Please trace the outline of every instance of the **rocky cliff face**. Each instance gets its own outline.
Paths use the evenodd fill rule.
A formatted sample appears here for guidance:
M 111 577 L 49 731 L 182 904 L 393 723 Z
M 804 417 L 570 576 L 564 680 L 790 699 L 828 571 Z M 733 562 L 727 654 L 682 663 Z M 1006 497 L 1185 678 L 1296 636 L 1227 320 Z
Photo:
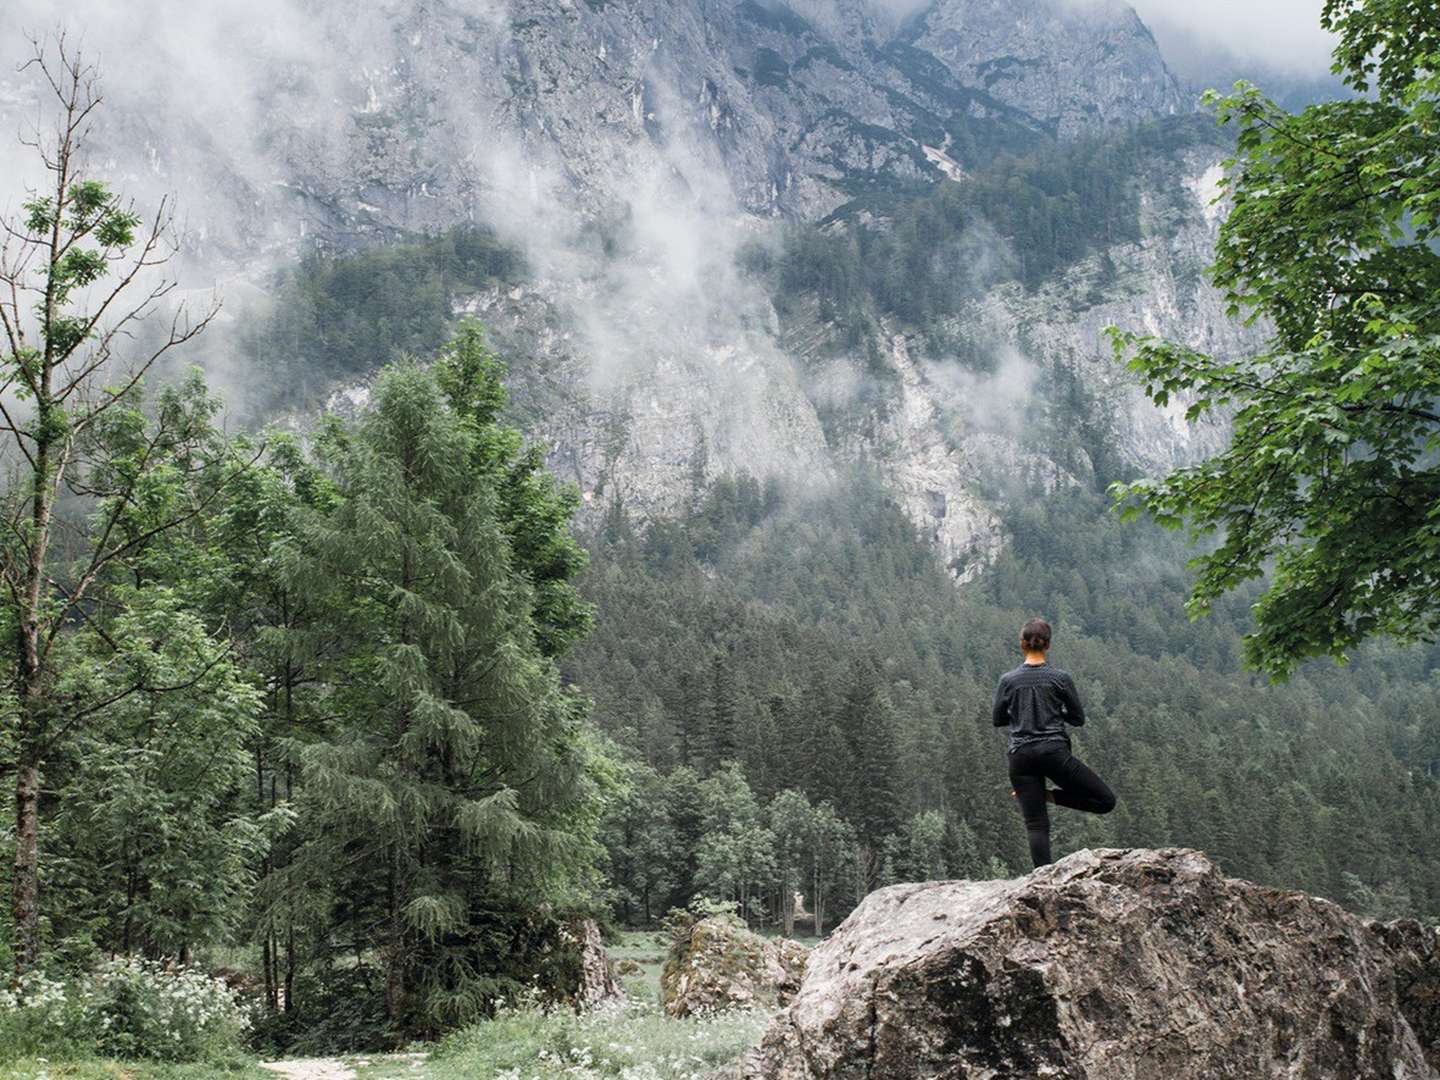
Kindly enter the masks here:
M 1412 921 L 1383 924 L 1353 917 L 1326 900 L 1225 878 L 1197 851 L 1174 850 L 1082 851 L 1019 880 L 899 885 L 873 893 L 811 956 L 800 992 L 746 1065 L 745 1076 L 770 1080 L 953 1077 L 1149 1080 L 1156 1077 L 1233 1078 L 1440 1077 L 1440 936 Z
M 523 197 L 542 174 L 594 208 L 634 195 L 635 178 L 664 171 L 681 191 L 720 197 L 748 213 L 816 217 L 868 184 L 937 178 L 993 147 L 1041 131 L 1069 135 L 1175 112 L 1190 105 L 1136 14 L 1117 0 L 1076 5 L 1068 0 L 945 0 L 897 5 L 894 0 L 645 0 L 394 0 L 359 11 L 335 0 L 263 0 L 262 8 L 221 0 L 200 27 L 182 33 L 168 18 L 154 34 L 147 20 L 91 0 L 71 9 L 77 24 L 103 40 L 113 110 L 100 137 L 116 168 L 181 190 L 191 207 L 203 202 L 206 243 L 242 259 L 259 247 L 319 231 L 340 244 L 368 232 L 435 226 L 494 214 L 512 187 Z M 7 70 L 0 78 L 0 112 L 24 120 L 36 87 Z M 19 0 L 18 25 L 46 26 L 53 18 L 42 0 Z
M 955 181 L 993 153 L 1171 114 L 1188 104 L 1141 21 L 1119 0 L 938 0 L 897 4 L 896 0 L 395 0 L 360 11 L 334 0 L 262 0 L 263 10 L 223 0 L 197 30 L 133 17 L 88 0 L 73 15 L 105 43 L 109 114 L 98 134 L 104 170 L 144 202 L 162 189 L 180 192 L 189 235 L 187 285 L 227 277 L 234 318 L 269 267 L 317 242 L 334 250 L 466 221 L 485 221 L 524 253 L 532 272 L 523 287 L 464 298 L 514 357 L 528 428 L 595 507 L 617 493 L 639 512 L 671 511 L 688 498 L 695 479 L 735 470 L 781 475 L 818 490 L 860 457 L 877 464 L 919 529 L 960 579 L 976 574 L 1002 542 L 998 516 L 981 491 L 981 475 L 1015 466 L 1014 420 L 1025 415 L 1026 369 L 1065 362 L 1114 404 L 1116 437 L 1129 461 L 1164 464 L 1193 454 L 1198 433 L 1150 411 L 1113 369 L 1098 329 L 1136 316 L 1166 332 L 1234 344 L 1212 295 L 1186 276 L 1213 234 L 1198 196 L 1185 216 L 1113 256 L 1125 279 L 1098 303 L 1079 277 L 1035 296 L 1013 287 L 994 290 L 951 328 L 1012 359 L 1003 383 L 979 384 L 904 327 L 885 325 L 865 347 L 874 363 L 833 348 L 834 329 L 818 318 L 782 326 L 762 289 L 736 272 L 736 251 L 775 218 L 816 219 L 859 193 Z M 35 82 L 0 75 L 0 119 L 22 118 L 35 107 Z M 1030 454 L 1022 468 L 1045 487 L 1085 478 L 1084 461 L 1038 461 Z M 21 22 L 47 23 L 41 0 L 19 0 Z M 877 364 L 884 379 L 882 400 L 860 393 Z M 975 407 L 999 393 L 1005 410 Z M 1193 162 L 1195 184 L 1214 162 Z
M 1134 121 L 1138 117 L 1186 111 L 1192 106 L 1163 61 L 1152 35 L 1129 5 L 1115 0 L 1055 4 L 1046 0 L 959 0 L 932 6 L 901 39 L 940 61 L 957 81 L 1031 117 L 1062 138 Z

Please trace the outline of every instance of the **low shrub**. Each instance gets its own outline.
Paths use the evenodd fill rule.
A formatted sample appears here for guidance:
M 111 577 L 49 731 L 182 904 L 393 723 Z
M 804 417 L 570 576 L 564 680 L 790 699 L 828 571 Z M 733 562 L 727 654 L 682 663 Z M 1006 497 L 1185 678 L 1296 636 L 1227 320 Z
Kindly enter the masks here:
M 251 1046 L 263 1055 L 282 1057 L 321 1057 L 356 1052 L 373 1053 L 394 1050 L 405 1042 L 392 1024 L 385 1007 L 382 972 L 368 965 L 324 969 L 314 972 L 302 972 L 296 980 L 293 1010 L 258 1015 L 250 1035 Z
M 465 1077 L 484 1076 L 507 1080 L 700 1080 L 758 1043 L 770 1014 L 759 1010 L 702 1019 L 673 1020 L 651 1004 L 632 1004 L 623 1011 L 580 1015 L 563 1008 L 545 1008 L 529 1001 L 503 1009 L 493 1018 L 450 1035 L 437 1048 L 427 1070 L 433 1080 L 460 1080 Z
M 225 1060 L 243 1054 L 243 1041 L 250 1024 L 249 1011 L 227 984 L 199 970 L 167 966 L 133 957 L 109 961 L 83 976 L 64 983 L 35 974 L 25 977 L 15 990 L 0 990 L 0 1060 L 43 1055 L 56 1058 L 94 1055 L 173 1062 Z
M 49 979 L 35 971 L 22 977 L 14 988 L 0 987 L 0 1062 L 24 1057 L 47 1056 L 62 1058 L 82 1055 L 94 1049 L 94 1041 L 90 1034 L 92 1020 L 82 1003 L 81 996 L 65 983 Z

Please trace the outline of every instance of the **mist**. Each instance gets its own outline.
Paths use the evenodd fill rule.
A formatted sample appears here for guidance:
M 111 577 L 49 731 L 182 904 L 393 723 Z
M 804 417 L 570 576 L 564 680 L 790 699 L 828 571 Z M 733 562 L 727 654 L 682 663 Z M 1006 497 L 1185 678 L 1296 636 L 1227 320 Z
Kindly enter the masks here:
M 315 0 L 217 0 L 179 16 L 158 0 L 122 8 L 102 0 L 81 0 L 66 12 L 74 41 L 99 65 L 107 102 L 97 131 L 96 170 L 144 208 L 166 193 L 177 196 L 186 257 L 174 268 L 187 295 L 220 286 L 230 321 L 264 309 L 271 274 L 314 246 L 340 251 L 469 222 L 487 226 L 524 256 L 533 291 L 557 317 L 551 348 L 576 364 L 587 401 L 577 409 L 581 487 L 607 471 L 638 504 L 687 489 L 697 439 L 703 437 L 708 474 L 739 470 L 814 479 L 830 469 L 830 449 L 813 400 L 780 333 L 764 283 L 736 271 L 737 248 L 776 226 L 747 208 L 757 201 L 728 166 L 725 123 L 763 125 L 767 117 L 696 107 L 693 75 L 651 29 L 704 34 L 702 9 L 657 6 L 640 32 L 616 15 L 584 42 L 550 50 L 521 38 L 507 3 L 475 0 L 439 9 L 395 1 L 356 14 L 349 6 Z M 26 45 L 17 31 L 0 42 L 0 118 L 12 127 L 36 114 L 36 79 L 13 73 Z M 1028 392 L 1019 364 L 1006 364 L 1004 377 L 950 388 L 972 426 L 995 414 L 985 404 Z M 209 376 L 235 402 L 256 374 L 236 364 L 217 331 L 203 345 Z M 597 415 L 625 414 L 629 441 L 618 463 L 601 465 Z M 48 0 L 19 0 L 11 25 L 43 35 L 55 25 Z M 868 0 L 872 16 L 897 22 L 925 8 L 925 0 Z M 0 178 L 0 206 L 14 206 L 24 176 L 9 169 Z M 793 8 L 841 17 L 834 0 L 794 0 Z M 977 274 L 999 255 L 983 242 L 966 267 Z M 548 86 L 548 96 L 516 94 L 516 80 Z
M 1258 75 L 1267 71 L 1289 76 L 1321 77 L 1329 70 L 1335 39 L 1319 25 L 1324 0 L 1215 0 L 1201 4 L 1179 0 L 1131 0 L 1135 9 L 1152 30 L 1168 64 L 1184 76 L 1203 80 L 1202 71 L 1226 65 L 1254 65 Z

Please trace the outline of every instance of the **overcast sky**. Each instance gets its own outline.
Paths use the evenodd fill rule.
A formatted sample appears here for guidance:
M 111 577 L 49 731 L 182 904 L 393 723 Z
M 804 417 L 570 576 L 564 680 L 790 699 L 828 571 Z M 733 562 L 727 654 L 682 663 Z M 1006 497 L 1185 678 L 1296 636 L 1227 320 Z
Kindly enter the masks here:
M 1153 31 L 1166 54 L 1189 47 L 1181 41 L 1190 36 L 1200 46 L 1232 51 L 1239 59 L 1259 61 L 1294 75 L 1321 75 L 1329 68 L 1332 39 L 1319 27 L 1323 0 L 1129 0 Z

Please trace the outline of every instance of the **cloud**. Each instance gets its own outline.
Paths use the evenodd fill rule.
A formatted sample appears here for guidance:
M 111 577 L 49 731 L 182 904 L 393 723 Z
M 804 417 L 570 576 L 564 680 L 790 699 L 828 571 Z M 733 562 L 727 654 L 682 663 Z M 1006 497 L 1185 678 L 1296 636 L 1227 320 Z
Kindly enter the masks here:
M 1214 70 L 1225 57 L 1292 76 L 1319 76 L 1328 70 L 1334 39 L 1319 26 L 1323 0 L 1209 0 L 1203 4 L 1190 0 L 1131 0 L 1132 5 L 1153 31 L 1167 60 L 1185 75 L 1199 63 Z
M 703 425 L 714 461 L 782 463 L 787 447 L 769 442 L 780 431 L 820 453 L 824 436 L 808 413 L 761 285 L 735 272 L 736 246 L 768 228 L 745 214 L 721 160 L 658 37 L 617 35 L 601 41 L 594 86 L 564 84 L 553 108 L 605 117 L 581 142 L 552 139 L 552 118 L 510 88 L 498 63 L 513 30 L 504 0 L 476 0 L 433 6 L 390 0 L 360 10 L 331 0 L 209 0 L 177 14 L 166 0 L 78 0 L 66 13 L 101 67 L 116 110 L 106 115 L 102 144 L 115 155 L 106 175 L 145 206 L 161 192 L 176 192 L 191 236 L 196 289 L 244 271 L 225 291 L 230 314 L 243 318 L 246 281 L 264 283 L 263 270 L 302 249 L 326 218 L 307 207 L 375 199 L 434 171 L 449 198 L 436 215 L 467 210 L 525 252 L 537 283 L 563 312 L 575 354 L 584 358 L 593 391 L 630 396 L 637 414 L 635 444 L 685 469 L 676 423 Z M 1171 15 L 1176 39 L 1243 42 L 1225 19 L 1196 20 L 1171 0 L 1139 0 L 1147 17 Z M 33 82 L 0 65 L 0 117 L 33 116 Z M 969 402 L 1013 397 L 1024 369 L 1005 362 L 1000 376 L 956 388 Z M 44 34 L 56 19 L 52 0 L 10 0 L 11 25 Z M 843 24 L 857 8 L 831 0 L 791 0 L 791 7 Z M 447 223 L 398 217 L 432 201 L 425 190 L 380 207 L 409 228 Z M 921 10 L 928 0 L 866 0 L 871 13 L 897 20 Z M 979 275 L 1003 250 L 983 236 L 964 266 Z M 384 137 L 391 109 L 400 117 L 393 151 L 371 156 L 367 139 Z M 0 169 L 0 208 L 15 197 L 18 175 Z M 0 37 L 0 60 L 12 62 L 22 41 L 15 32 Z M 632 127 L 644 111 L 664 135 L 654 141 Z M 1299 24 L 1319 18 L 1316 9 L 1274 35 L 1291 41 Z M 388 171 L 354 178 L 351 164 L 370 169 L 376 156 Z M 595 238 L 603 230 L 619 254 L 600 255 Z M 449 30 L 464 26 L 463 50 Z
M 875 8 L 901 18 L 907 17 L 930 5 L 930 0 L 870 0 L 871 5 Z

